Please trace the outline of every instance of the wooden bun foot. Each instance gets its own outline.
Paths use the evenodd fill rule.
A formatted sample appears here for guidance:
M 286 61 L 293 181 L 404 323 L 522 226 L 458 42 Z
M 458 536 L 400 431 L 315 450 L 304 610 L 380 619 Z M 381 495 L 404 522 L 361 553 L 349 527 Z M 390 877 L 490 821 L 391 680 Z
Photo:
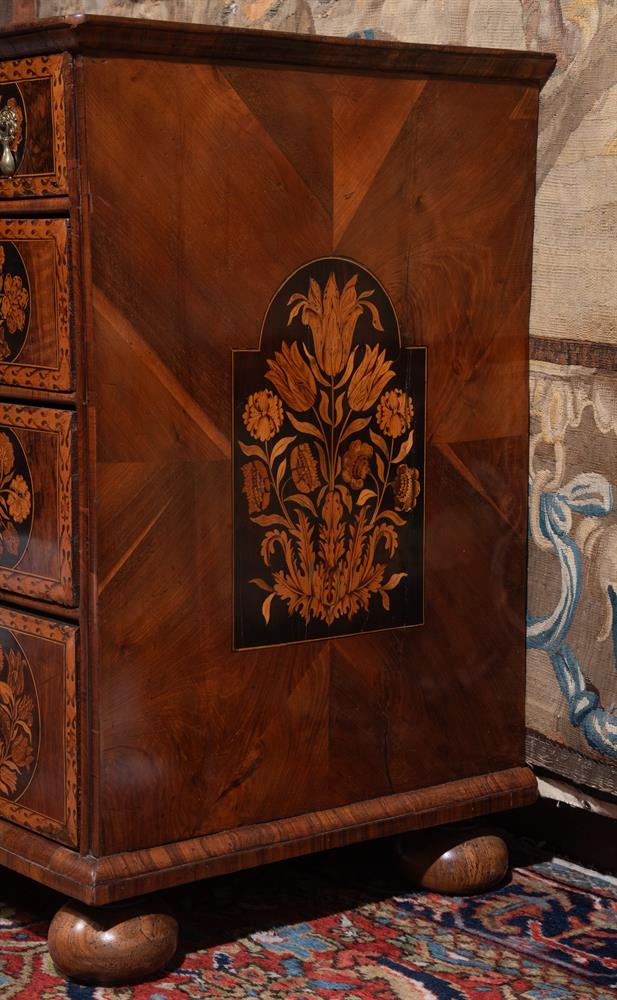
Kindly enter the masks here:
M 502 881 L 509 868 L 508 849 L 503 839 L 489 830 L 469 827 L 435 828 L 418 834 L 410 834 L 400 838 L 397 843 L 397 861 L 402 872 L 418 887 L 445 894 L 462 895 L 482 892 Z
M 156 900 L 150 899 L 144 903 L 92 908 L 71 900 L 60 909 L 51 922 L 48 941 L 49 951 L 55 966 L 62 975 L 80 982 L 101 985 L 132 983 L 143 980 L 161 971 L 177 950 L 178 926 L 175 918 L 165 905 Z

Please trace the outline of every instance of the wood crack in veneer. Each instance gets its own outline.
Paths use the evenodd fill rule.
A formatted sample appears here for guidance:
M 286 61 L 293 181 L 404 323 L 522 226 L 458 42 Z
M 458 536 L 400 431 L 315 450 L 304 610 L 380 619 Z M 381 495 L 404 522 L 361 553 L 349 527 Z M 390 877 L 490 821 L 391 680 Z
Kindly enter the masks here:
M 0 34 L 0 120 L 11 125 L 0 193 L 0 862 L 71 897 L 51 925 L 50 950 L 59 970 L 84 982 L 125 981 L 154 974 L 176 944 L 176 921 L 153 901 L 103 913 L 95 908 L 196 879 L 366 839 L 424 829 L 529 804 L 537 790 L 524 759 L 524 646 L 528 340 L 538 92 L 555 64 L 552 55 L 311 37 L 77 15 L 14 27 Z M 449 888 L 469 891 L 501 873 L 506 856 L 497 838 L 461 831 L 447 834 L 444 860 L 403 841 L 397 850 L 407 874 L 436 863 Z

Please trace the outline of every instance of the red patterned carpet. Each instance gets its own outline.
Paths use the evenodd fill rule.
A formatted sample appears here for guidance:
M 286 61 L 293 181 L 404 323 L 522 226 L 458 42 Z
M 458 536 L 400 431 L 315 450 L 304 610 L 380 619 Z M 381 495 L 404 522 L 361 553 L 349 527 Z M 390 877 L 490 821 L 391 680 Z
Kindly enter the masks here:
M 183 933 L 181 951 L 165 976 L 140 987 L 93 988 L 67 983 L 57 976 L 46 953 L 46 923 L 58 904 L 58 897 L 4 871 L 0 908 L 0 999 L 5 1000 L 181 1000 L 192 998 L 276 1000 L 331 1000 L 458 1000 L 475 996 L 482 1000 L 560 1000 L 617 998 L 617 883 L 556 862 L 514 868 L 510 882 L 478 898 L 448 898 L 428 893 L 408 892 L 374 847 L 295 861 L 179 889 L 168 895 L 180 918 Z

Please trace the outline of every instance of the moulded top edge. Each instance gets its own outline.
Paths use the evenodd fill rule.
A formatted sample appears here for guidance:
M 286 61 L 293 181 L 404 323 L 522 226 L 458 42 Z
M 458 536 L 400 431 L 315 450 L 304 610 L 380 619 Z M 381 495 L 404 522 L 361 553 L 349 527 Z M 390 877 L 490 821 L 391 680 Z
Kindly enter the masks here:
M 375 71 L 408 74 L 458 76 L 473 79 L 491 79 L 534 82 L 542 86 L 555 68 L 556 58 L 553 54 L 533 51 L 447 46 L 389 41 L 296 34 L 262 30 L 83 14 L 78 14 L 12 26 L 0 32 L 0 60 L 65 51 L 87 54 L 170 57 L 189 60 L 244 61 L 346 70 Z

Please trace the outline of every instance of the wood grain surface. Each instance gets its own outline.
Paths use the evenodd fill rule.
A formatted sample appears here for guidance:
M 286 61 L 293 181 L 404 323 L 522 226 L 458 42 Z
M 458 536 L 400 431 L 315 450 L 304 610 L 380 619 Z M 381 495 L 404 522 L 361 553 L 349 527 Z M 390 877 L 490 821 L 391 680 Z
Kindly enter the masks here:
M 8 387 L 0 409 L 7 515 L 0 578 L 4 598 L 20 614 L 48 611 L 80 627 L 79 717 L 81 854 L 0 820 L 0 861 L 92 905 L 240 867 L 527 803 L 535 797 L 535 780 L 523 764 L 524 611 L 527 432 L 527 342 L 538 90 L 552 62 L 545 56 L 315 40 L 71 18 L 2 36 L 4 58 L 61 46 L 77 56 L 65 73 L 68 198 L 42 198 L 50 226 L 70 225 L 69 266 L 75 329 L 75 396 L 60 392 L 53 407 L 50 387 Z M 424 618 L 415 628 L 382 599 L 383 632 L 363 630 L 359 609 L 341 607 L 354 635 L 326 626 L 315 640 L 233 651 L 232 578 L 232 350 L 256 351 L 269 302 L 291 274 L 320 258 L 341 258 L 377 280 L 383 302 L 357 279 L 338 288 L 322 274 L 318 307 L 310 266 L 296 292 L 322 326 L 301 317 L 294 331 L 300 359 L 312 343 L 324 374 L 361 385 L 383 435 L 398 439 L 411 433 L 411 385 L 402 354 L 427 356 L 426 453 L 420 488 L 425 507 Z M 330 487 L 344 470 L 358 503 L 376 442 L 356 430 L 354 456 L 331 454 Z M 368 319 L 356 348 L 334 359 L 332 343 L 349 339 L 349 315 L 364 301 Z M 401 335 L 378 357 L 384 303 L 390 301 Z M 410 466 L 391 491 L 395 521 L 414 493 Z M 311 493 L 311 445 L 293 452 L 296 478 Z M 380 380 L 388 363 L 399 379 L 386 400 Z M 259 412 L 251 425 L 262 442 L 269 440 Z M 326 531 L 334 573 L 336 525 Z M 297 359 L 284 377 L 306 375 Z
M 61 974 L 79 983 L 107 984 L 123 984 L 141 981 L 153 977 L 173 958 L 178 946 L 178 923 L 165 902 L 151 899 L 141 904 L 93 910 L 72 901 L 65 904 L 54 917 L 49 928 L 49 950 L 52 961 Z
M 617 411 L 617 381 L 602 363 L 598 372 L 594 358 L 615 349 L 617 304 L 615 272 L 617 228 L 611 222 L 617 176 L 614 71 L 617 30 L 617 8 L 607 0 L 531 3 L 526 0 L 457 0 L 371 0 L 370 4 L 347 0 L 242 0 L 229 4 L 207 0 L 114 0 L 114 13 L 143 17 L 364 38 L 555 51 L 558 68 L 544 92 L 540 125 L 531 331 L 542 343 L 542 361 L 575 367 L 561 373 L 553 366 L 549 380 L 544 365 L 533 365 L 534 385 L 543 385 L 541 422 L 560 458 L 544 450 L 536 471 L 538 482 L 550 462 L 561 476 L 559 489 L 580 474 L 600 474 L 615 488 L 615 423 L 610 416 Z M 535 650 L 528 655 L 527 720 L 530 730 L 526 757 L 589 787 L 617 794 L 617 769 L 611 766 L 617 740 L 611 706 L 617 703 L 617 680 L 613 644 L 602 628 L 607 591 L 602 569 L 614 539 L 610 519 L 598 520 L 593 543 L 583 554 L 584 581 L 568 644 L 580 653 L 579 666 L 589 688 L 587 715 L 570 713 L 547 652 Z M 560 591 L 560 564 L 554 553 L 539 543 L 530 547 L 529 604 L 533 616 L 547 611 L 547 594 Z M 10 0 L 0 7 L 0 19 L 21 21 L 63 13 L 110 11 L 109 0 L 16 0 L 14 12 Z
M 375 70 L 397 73 L 459 76 L 474 79 L 514 80 L 544 83 L 554 68 L 556 58 L 550 53 L 458 46 L 408 44 L 329 37 L 310 37 L 284 32 L 227 28 L 204 24 L 186 24 L 163 21 L 81 14 L 64 16 L 5 28 L 0 39 L 0 58 L 10 59 L 21 56 L 65 51 L 97 54 L 103 51 L 138 56 L 162 56 L 191 61 L 196 59 L 254 61 L 264 64 L 318 66 L 324 69 Z
M 94 851 L 103 854 L 131 850 L 457 780 L 522 763 L 527 422 L 527 350 L 537 99 L 537 86 L 303 72 L 285 67 L 215 66 L 111 58 L 84 60 L 85 160 L 92 201 L 88 219 L 92 265 L 92 419 L 96 450 L 98 627 L 96 651 Z M 333 254 L 353 258 L 377 276 L 395 305 L 404 345 L 428 348 L 426 495 L 425 626 L 233 654 L 231 580 L 230 351 L 255 348 L 269 300 L 288 275 L 309 260 Z M 115 110 L 118 90 L 124 94 L 122 117 Z M 164 156 L 159 135 L 169 138 Z
M 90 905 L 101 905 L 200 879 L 365 840 L 467 819 L 530 804 L 538 797 L 535 779 L 528 768 L 520 767 L 403 794 L 392 795 L 333 809 L 250 826 L 137 851 L 121 853 L 98 858 L 87 852 L 78 853 L 37 834 L 0 820 L 0 862 L 31 878 Z
M 458 896 L 485 892 L 505 879 L 509 866 L 508 847 L 503 838 L 488 827 L 457 825 L 415 834 L 403 835 L 397 842 L 396 855 L 400 871 L 416 887 L 438 893 Z
M 23 138 L 14 175 L 10 177 L 0 176 L 0 199 L 58 195 L 66 195 L 68 185 L 67 168 L 65 94 L 65 77 L 70 73 L 68 57 L 59 54 L 4 62 L 0 66 L 0 102 L 17 97 L 23 117 Z
M 0 219 L 0 251 L 2 255 L 3 301 L 11 295 L 21 294 L 23 305 L 17 308 L 15 318 L 9 311 L 11 300 L 2 315 L 0 350 L 0 393 L 7 386 L 47 391 L 70 392 L 73 383 L 71 338 L 69 316 L 68 226 L 64 219 Z M 6 275 L 12 283 L 20 279 L 19 291 L 7 285 Z
M 76 603 L 77 583 L 74 572 L 77 548 L 76 528 L 74 523 L 75 489 L 74 449 L 75 415 L 69 411 L 10 403 L 0 403 L 0 449 L 5 448 L 7 457 L 2 468 L 3 510 L 1 528 L 3 549 L 0 553 L 0 589 L 9 595 L 13 593 L 68 605 Z
M 31 679 L 31 688 L 13 692 L 16 701 L 23 696 L 32 698 L 36 725 L 32 727 L 32 762 L 29 767 L 28 784 L 17 796 L 5 787 L 0 794 L 0 815 L 37 832 L 71 846 L 76 846 L 78 785 L 77 764 L 77 628 L 0 606 L 0 647 L 2 651 L 2 680 L 6 684 L 11 668 L 10 658 L 17 652 L 24 660 Z M 7 742 L 3 737 L 0 779 L 4 768 L 12 764 Z

